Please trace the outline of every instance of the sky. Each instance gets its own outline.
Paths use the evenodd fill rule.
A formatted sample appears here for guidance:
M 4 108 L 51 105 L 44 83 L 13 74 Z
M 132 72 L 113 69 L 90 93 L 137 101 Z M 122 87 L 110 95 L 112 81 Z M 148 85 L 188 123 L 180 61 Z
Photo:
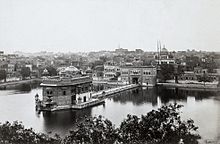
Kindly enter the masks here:
M 139 47 L 145 51 L 156 51 L 158 39 L 165 45 L 168 50 L 175 51 L 191 49 L 206 51 L 220 51 L 220 0 L 0 0 L 0 49 L 7 53 L 11 53 L 15 51 L 32 52 L 46 51 L 59 52 L 84 52 L 104 50 L 113 50 L 119 46 L 131 50 Z

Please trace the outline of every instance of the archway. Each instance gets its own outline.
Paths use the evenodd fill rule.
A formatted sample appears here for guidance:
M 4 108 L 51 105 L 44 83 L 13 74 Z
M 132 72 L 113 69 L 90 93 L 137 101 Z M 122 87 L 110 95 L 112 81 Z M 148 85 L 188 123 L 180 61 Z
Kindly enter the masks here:
M 138 84 L 138 77 L 133 77 L 132 80 L 132 84 Z

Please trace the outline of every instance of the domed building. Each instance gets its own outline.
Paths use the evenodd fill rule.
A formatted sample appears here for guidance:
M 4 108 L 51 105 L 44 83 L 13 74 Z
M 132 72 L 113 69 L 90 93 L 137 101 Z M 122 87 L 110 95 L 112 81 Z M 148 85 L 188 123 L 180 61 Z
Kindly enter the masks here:
M 58 74 L 61 76 L 66 77 L 70 77 L 74 76 L 80 72 L 80 70 L 73 66 L 68 66 L 70 67 L 63 67 L 56 69 L 58 70 Z
M 66 67 L 65 70 L 67 72 L 78 72 L 80 70 L 78 69 L 77 68 L 73 66 L 68 66 L 70 67 Z
M 174 57 L 173 59 L 172 55 L 169 54 L 169 51 L 164 47 L 166 46 L 164 46 L 157 55 L 156 62 L 157 63 L 160 65 L 163 64 L 174 64 L 175 62 Z M 159 59 L 158 57 L 159 54 Z
M 160 52 L 160 55 L 168 55 L 169 54 L 168 50 L 164 47 L 163 47 Z

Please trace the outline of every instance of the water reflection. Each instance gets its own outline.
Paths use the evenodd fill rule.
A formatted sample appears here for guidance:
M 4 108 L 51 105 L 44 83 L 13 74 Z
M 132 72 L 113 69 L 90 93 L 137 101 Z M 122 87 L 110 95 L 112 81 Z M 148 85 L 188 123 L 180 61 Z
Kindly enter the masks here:
M 159 87 L 161 88 L 157 88 L 158 95 L 160 96 L 162 103 L 169 103 L 169 101 L 178 101 L 176 102 L 181 101 L 185 102 L 187 101 L 187 97 L 190 96 L 195 97 L 195 100 L 199 100 L 208 99 L 211 97 L 215 96 L 220 95 L 219 92 L 214 91 L 200 90 L 190 90 L 175 88 L 168 88 L 170 89 L 163 87 Z
M 82 122 L 85 118 L 90 117 L 91 117 L 91 108 L 87 108 L 89 109 L 84 109 L 79 111 L 75 110 L 68 110 L 53 112 L 44 112 L 42 113 L 44 120 L 44 130 L 47 132 L 51 132 L 60 134 L 62 136 L 66 135 L 70 129 L 75 127 L 77 123 Z
M 125 104 L 127 102 L 131 102 L 135 105 L 140 105 L 146 103 L 152 103 L 152 106 L 156 106 L 157 104 L 157 97 L 156 88 L 151 88 L 147 89 L 137 88 L 139 89 L 135 89 L 123 92 L 120 93 L 112 96 L 113 97 L 113 101 L 116 102 L 120 102 L 118 103 Z

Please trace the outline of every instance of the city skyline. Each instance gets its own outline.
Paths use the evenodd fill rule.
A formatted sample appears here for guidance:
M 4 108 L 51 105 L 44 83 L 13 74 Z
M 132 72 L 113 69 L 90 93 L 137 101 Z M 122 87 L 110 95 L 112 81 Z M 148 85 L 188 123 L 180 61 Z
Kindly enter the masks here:
M 137 1 L 127 0 L 123 0 L 117 1 L 113 0 L 109 1 L 93 0 L 94 1 L 86 0 L 63 1 L 57 0 L 38 1 L 28 0 L 13 1 L 0 0 L 0 50 L 10 53 L 17 51 L 30 52 L 50 51 L 57 52 L 85 52 L 105 50 L 114 50 L 119 44 L 123 48 L 127 48 L 132 51 L 136 48 L 140 48 L 146 51 L 157 51 L 156 44 L 159 39 L 164 44 L 169 51 L 179 51 L 191 49 L 206 51 L 220 51 L 220 42 L 217 37 L 220 37 L 220 15 L 219 10 L 220 2 L 216 0 L 209 1 L 207 0 L 184 1 L 172 0 L 171 1 L 165 0 L 141 0 Z

